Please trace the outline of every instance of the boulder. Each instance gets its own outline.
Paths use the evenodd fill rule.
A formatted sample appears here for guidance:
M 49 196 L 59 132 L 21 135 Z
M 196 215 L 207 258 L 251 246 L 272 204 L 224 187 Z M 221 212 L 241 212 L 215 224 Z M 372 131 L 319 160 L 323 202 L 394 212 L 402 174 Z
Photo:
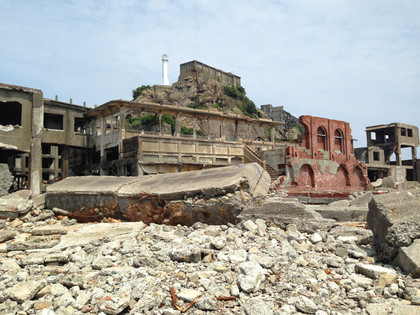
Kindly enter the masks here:
M 32 192 L 29 190 L 23 190 L 1 197 L 0 198 L 0 218 L 7 218 L 14 219 L 18 217 L 23 214 L 27 213 L 32 207 L 33 202 L 30 199 Z
M 420 238 L 420 190 L 415 189 L 406 191 L 398 191 L 386 194 L 374 196 L 369 204 L 369 209 L 367 219 L 367 227 L 372 230 L 374 237 L 374 244 L 378 251 L 379 258 L 386 262 L 392 262 L 396 256 L 400 247 L 407 247 L 416 239 Z

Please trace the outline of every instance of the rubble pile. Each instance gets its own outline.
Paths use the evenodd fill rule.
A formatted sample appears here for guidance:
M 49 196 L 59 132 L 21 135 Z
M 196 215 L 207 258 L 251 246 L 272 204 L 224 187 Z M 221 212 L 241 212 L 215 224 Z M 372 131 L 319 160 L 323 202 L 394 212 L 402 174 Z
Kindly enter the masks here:
M 356 224 L 340 224 L 320 225 L 317 230 L 304 232 L 294 223 L 286 223 L 281 227 L 262 219 L 245 220 L 238 224 L 208 225 L 198 222 L 191 226 L 146 225 L 142 222 L 98 223 L 79 224 L 65 216 L 55 216 L 52 210 L 33 209 L 20 218 L 3 220 L 0 224 L 0 314 L 182 314 L 279 314 L 383 314 L 388 312 L 396 314 L 418 314 L 420 307 L 420 280 L 403 273 L 397 268 L 376 262 L 377 254 L 372 244 L 372 233 Z

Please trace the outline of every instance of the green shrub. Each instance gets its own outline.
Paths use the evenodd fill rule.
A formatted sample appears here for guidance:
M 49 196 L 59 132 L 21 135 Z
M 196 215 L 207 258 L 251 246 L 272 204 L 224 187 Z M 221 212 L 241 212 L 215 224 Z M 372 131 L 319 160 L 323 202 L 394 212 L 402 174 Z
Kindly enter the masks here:
M 137 89 L 132 90 L 132 92 L 133 100 L 137 99 L 145 90 L 151 89 L 152 88 L 148 85 L 143 85 L 140 87 L 135 88 Z

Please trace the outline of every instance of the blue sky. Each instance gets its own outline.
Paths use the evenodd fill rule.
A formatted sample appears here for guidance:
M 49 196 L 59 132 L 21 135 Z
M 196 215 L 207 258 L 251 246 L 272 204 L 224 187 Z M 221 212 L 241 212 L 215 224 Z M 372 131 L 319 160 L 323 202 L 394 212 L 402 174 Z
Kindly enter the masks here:
M 131 99 L 131 90 L 142 85 L 161 84 L 161 57 L 165 52 L 169 57 L 169 79 L 171 84 L 177 80 L 180 64 L 194 59 L 240 76 L 249 97 L 258 105 L 264 104 L 283 105 L 285 109 L 297 117 L 306 114 L 348 121 L 351 125 L 357 146 L 365 145 L 365 126 L 399 121 L 420 126 L 420 0 L 282 0 L 274 1 L 222 0 L 174 1 L 166 0 L 96 1 L 0 0 L 0 82 L 42 89 L 46 98 L 53 98 L 57 94 L 60 100 L 67 101 L 71 98 L 78 105 L 86 101 L 88 106 L 99 105 L 113 99 Z

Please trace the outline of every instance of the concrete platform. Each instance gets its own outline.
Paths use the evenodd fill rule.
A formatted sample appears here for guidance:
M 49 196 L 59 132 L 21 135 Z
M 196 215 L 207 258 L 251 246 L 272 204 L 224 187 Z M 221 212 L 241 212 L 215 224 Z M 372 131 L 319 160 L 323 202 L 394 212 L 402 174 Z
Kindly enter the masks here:
M 369 210 L 368 207 L 359 207 L 353 206 L 343 207 L 323 205 L 306 205 L 307 208 L 315 211 L 320 214 L 323 218 L 328 219 L 333 219 L 339 222 L 347 222 L 351 221 L 360 222 L 367 220 L 367 214 Z

